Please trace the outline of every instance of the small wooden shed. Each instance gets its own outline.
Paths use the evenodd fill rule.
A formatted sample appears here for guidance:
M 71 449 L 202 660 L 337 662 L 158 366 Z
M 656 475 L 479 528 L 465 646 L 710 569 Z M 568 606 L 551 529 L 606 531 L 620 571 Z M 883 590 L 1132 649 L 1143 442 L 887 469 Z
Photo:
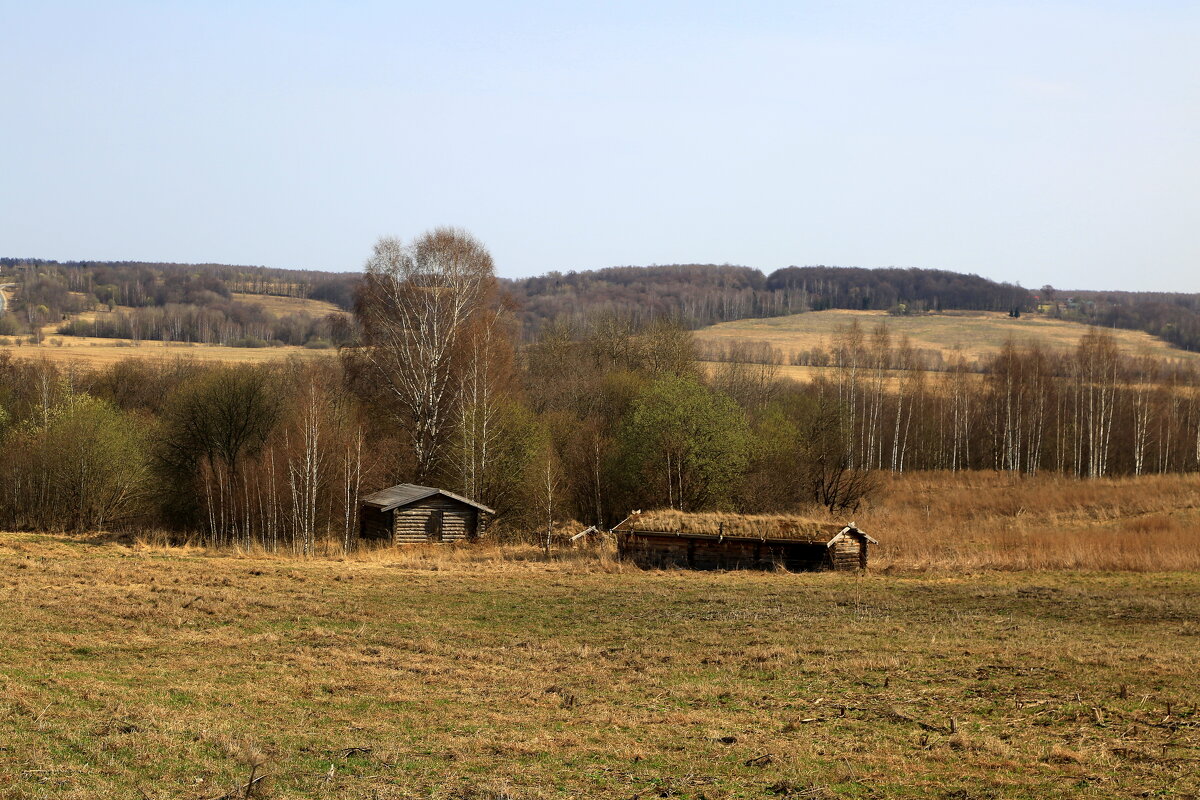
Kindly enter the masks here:
M 855 570 L 868 568 L 869 546 L 878 542 L 853 524 L 844 525 L 768 516 L 710 515 L 689 515 L 676 512 L 633 513 L 615 529 L 620 556 L 644 568 L 683 567 L 697 569 L 770 569 L 781 567 L 790 571 Z
M 362 539 L 390 542 L 394 544 L 443 543 L 473 540 L 484 534 L 488 522 L 495 512 L 486 506 L 443 489 L 412 484 L 399 484 L 366 496 L 362 499 L 360 507 L 360 535 Z

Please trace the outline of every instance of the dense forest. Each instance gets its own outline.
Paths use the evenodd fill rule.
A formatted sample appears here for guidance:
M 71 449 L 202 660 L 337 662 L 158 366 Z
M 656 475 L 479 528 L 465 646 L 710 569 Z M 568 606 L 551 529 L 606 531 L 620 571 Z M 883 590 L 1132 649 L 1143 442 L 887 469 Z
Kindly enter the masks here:
M 507 282 L 506 287 L 520 305 L 528 329 L 550 320 L 568 318 L 581 322 L 597 313 L 629 313 L 636 324 L 665 316 L 677 318 L 688 328 L 745 318 L 774 316 L 835 308 L 918 313 L 948 309 L 1007 311 L 1035 309 L 1036 295 L 1021 287 L 997 283 L 977 276 L 928 269 L 868 269 L 825 267 L 788 267 L 767 275 L 756 269 L 723 265 L 676 265 L 648 267 L 617 267 L 586 272 L 559 273 Z
M 1200 351 L 1200 294 L 1076 291 L 1058 291 L 1047 285 L 1037 291 L 972 275 L 941 270 L 885 268 L 877 269 L 815 266 L 783 268 L 767 275 L 753 268 L 722 265 L 676 265 L 647 267 L 619 267 L 582 272 L 556 273 L 504 283 L 518 303 L 525 329 L 532 332 L 547 321 L 569 319 L 580 324 L 600 313 L 628 314 L 636 325 L 667 316 L 690 328 L 746 318 L 765 317 L 829 309 L 881 310 L 897 314 L 918 314 L 952 310 L 995 311 L 1013 313 L 1037 312 L 1085 324 L 1145 331 L 1183 350 Z
M 610 311 L 561 316 L 526 335 L 482 245 L 459 230 L 438 230 L 410 244 L 381 239 L 359 286 L 354 307 L 356 339 L 338 358 L 238 366 L 130 359 L 96 371 L 0 355 L 0 527 L 90 529 L 107 526 L 155 527 L 220 543 L 312 552 L 319 538 L 354 547 L 359 496 L 402 480 L 447 486 L 498 510 L 497 536 L 539 536 L 567 520 L 612 525 L 633 508 L 846 511 L 869 501 L 879 473 L 917 470 L 1004 470 L 1023 475 L 1049 471 L 1084 477 L 1200 470 L 1200 376 L 1193 369 L 1124 356 L 1104 330 L 1092 330 L 1074 352 L 1059 357 L 1034 347 L 1008 346 L 974 373 L 959 363 L 928 373 L 905 341 L 892 338 L 885 323 L 871 330 L 852 325 L 837 333 L 825 377 L 805 384 L 778 379 L 775 365 L 732 360 L 705 371 L 698 363 L 691 332 L 671 314 L 643 321 Z

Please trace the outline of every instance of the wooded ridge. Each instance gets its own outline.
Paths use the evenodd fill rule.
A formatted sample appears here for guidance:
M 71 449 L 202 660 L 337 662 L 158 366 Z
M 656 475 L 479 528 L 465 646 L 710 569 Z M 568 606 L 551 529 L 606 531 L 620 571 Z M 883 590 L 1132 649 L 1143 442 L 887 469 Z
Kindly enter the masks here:
M 560 272 L 519 279 L 498 279 L 498 285 L 513 299 L 525 338 L 556 318 L 578 324 L 602 314 L 618 314 L 639 325 L 665 316 L 689 328 L 746 318 L 776 316 L 825 309 L 881 310 L 899 314 L 919 314 L 949 310 L 1039 312 L 1075 322 L 1145 331 L 1181 349 L 1200 351 L 1200 294 L 1083 290 L 1030 289 L 973 275 L 935 269 L 790 266 L 767 274 L 755 268 L 726 265 L 683 264 Z M 229 307 L 231 295 L 239 292 L 323 300 L 349 312 L 363 274 L 211 264 L 177 264 L 142 262 L 59 262 L 35 259 L 0 258 L 0 274 L 12 275 L 19 288 L 10 313 L 0 316 L 0 335 L 32 334 L 31 326 L 99 307 L 128 307 L 125 316 L 106 325 L 78 323 L 63 327 L 62 334 L 130 338 L 192 337 L 178 340 L 211 342 L 249 337 L 295 345 L 312 339 L 345 341 L 348 333 L 306 323 L 272 327 L 259 319 L 247 329 L 244 310 Z M 186 304 L 212 311 L 206 323 L 184 318 Z M 169 323 L 133 309 L 172 307 Z

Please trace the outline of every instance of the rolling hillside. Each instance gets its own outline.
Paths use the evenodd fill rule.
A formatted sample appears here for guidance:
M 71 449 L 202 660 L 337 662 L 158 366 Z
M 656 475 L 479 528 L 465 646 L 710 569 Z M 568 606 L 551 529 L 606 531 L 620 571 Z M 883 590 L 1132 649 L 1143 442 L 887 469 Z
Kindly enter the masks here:
M 705 358 L 723 361 L 722 351 L 735 341 L 776 348 L 781 361 L 795 370 L 821 366 L 804 352 L 828 349 L 835 331 L 856 319 L 869 329 L 884 319 L 894 339 L 905 334 L 931 367 L 957 353 L 970 362 L 997 351 L 1011 335 L 1018 343 L 1036 341 L 1057 352 L 1074 347 L 1089 323 L 1112 330 L 1125 352 L 1193 363 L 1200 349 L 1200 295 L 1055 290 L 1047 286 L 1037 292 L 976 276 L 939 270 L 789 267 L 767 274 L 749 267 L 692 264 L 612 268 L 501 281 L 529 340 L 551 321 L 584 330 L 608 318 L 620 318 L 635 326 L 666 317 L 695 330 Z M 355 335 L 348 315 L 360 275 L 208 264 L 167 264 L 123 262 L 70 262 L 0 259 L 8 313 L 0 313 L 0 347 L 27 347 L 38 333 L 74 355 L 94 361 L 121 358 L 134 340 L 194 344 L 193 351 L 235 360 L 275 358 L 306 345 L 317 350 L 350 342 Z M 274 345 L 268 352 L 225 354 L 229 345 Z
M 60 335 L 59 329 L 65 321 L 94 324 L 116 319 L 137 311 L 133 307 L 118 305 L 109 310 L 104 308 L 63 314 L 64 319 L 40 326 L 41 345 L 31 343 L 28 336 L 0 336 L 0 352 L 9 352 L 14 356 L 102 366 L 130 357 L 157 359 L 183 357 L 205 361 L 216 361 L 232 363 L 259 363 L 295 357 L 310 358 L 328 356 L 337 353 L 333 347 L 274 346 L 270 347 L 238 347 L 208 343 L 163 341 L 157 339 L 136 341 L 126 338 L 67 335 Z M 314 318 L 348 315 L 331 302 L 314 299 L 234 292 L 230 300 L 252 307 L 259 307 L 264 314 L 277 319 L 295 315 Z
M 268 313 L 278 316 L 290 314 L 304 314 L 316 317 L 332 314 L 347 314 L 347 311 L 330 302 L 318 299 L 258 294 L 237 292 L 233 292 L 230 297 L 236 301 L 252 305 L 259 305 Z
M 785 364 L 795 363 L 804 351 L 830 349 L 838 332 L 857 320 L 866 334 L 880 324 L 886 326 L 894 341 L 906 335 L 915 349 L 946 359 L 959 355 L 971 362 L 999 351 L 1011 337 L 1017 344 L 1036 343 L 1051 351 L 1072 350 L 1088 329 L 1087 325 L 1035 314 L 1026 314 L 1016 319 L 999 312 L 959 312 L 914 316 L 893 316 L 881 311 L 857 311 L 832 309 L 778 317 L 740 320 L 713 325 L 696 331 L 695 336 L 703 349 L 718 350 L 738 342 L 756 345 L 767 345 L 778 350 Z M 1124 352 L 1131 355 L 1145 354 L 1162 359 L 1200 363 L 1200 354 L 1177 349 L 1145 332 L 1116 329 L 1110 331 Z

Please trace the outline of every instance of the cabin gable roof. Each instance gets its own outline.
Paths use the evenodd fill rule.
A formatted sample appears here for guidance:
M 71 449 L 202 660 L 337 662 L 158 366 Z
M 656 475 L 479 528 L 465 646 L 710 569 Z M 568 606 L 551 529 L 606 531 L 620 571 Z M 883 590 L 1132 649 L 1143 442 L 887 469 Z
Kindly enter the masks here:
M 831 546 L 844 537 L 848 535 L 859 534 L 870 544 L 878 544 L 878 541 L 862 530 L 852 524 L 845 527 L 827 543 L 827 546 Z
M 362 502 L 384 512 L 408 505 L 439 495 L 475 508 L 485 513 L 495 514 L 494 510 L 482 504 L 440 488 L 409 484 L 399 484 L 362 497 Z

